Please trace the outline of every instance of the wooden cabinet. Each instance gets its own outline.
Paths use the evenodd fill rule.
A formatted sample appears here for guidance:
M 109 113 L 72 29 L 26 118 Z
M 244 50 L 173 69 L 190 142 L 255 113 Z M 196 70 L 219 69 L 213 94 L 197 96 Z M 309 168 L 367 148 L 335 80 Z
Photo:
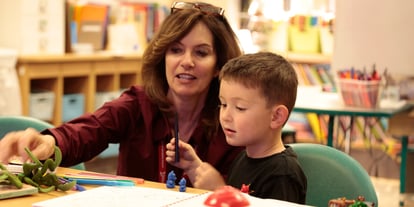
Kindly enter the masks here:
M 33 55 L 19 56 L 17 64 L 17 69 L 20 85 L 22 100 L 22 111 L 23 115 L 30 115 L 30 95 L 33 90 L 41 90 L 52 91 L 55 96 L 51 124 L 58 125 L 62 123 L 62 101 L 64 94 L 80 93 L 84 95 L 85 99 L 85 112 L 93 112 L 95 109 L 95 99 L 97 92 L 116 92 L 136 84 L 141 84 L 141 72 L 140 74 L 142 59 L 140 54 L 132 54 L 117 56 L 105 53 L 100 54 L 82 55 L 71 54 L 59 55 Z M 290 62 L 310 64 L 330 63 L 330 57 L 322 55 L 301 54 L 287 53 L 282 55 L 286 57 Z
M 141 84 L 141 76 L 140 72 L 141 66 L 141 56 L 137 54 L 131 54 L 119 56 L 108 54 L 78 55 L 70 54 L 64 55 L 44 55 L 22 56 L 18 58 L 17 68 L 21 91 L 22 101 L 22 109 L 23 115 L 29 115 L 30 107 L 30 95 L 33 90 L 44 90 L 51 91 L 55 94 L 54 108 L 51 123 L 57 125 L 62 124 L 62 99 L 64 94 L 77 93 L 83 94 L 85 98 L 85 112 L 91 112 L 95 110 L 95 96 L 97 92 L 116 92 L 135 84 Z

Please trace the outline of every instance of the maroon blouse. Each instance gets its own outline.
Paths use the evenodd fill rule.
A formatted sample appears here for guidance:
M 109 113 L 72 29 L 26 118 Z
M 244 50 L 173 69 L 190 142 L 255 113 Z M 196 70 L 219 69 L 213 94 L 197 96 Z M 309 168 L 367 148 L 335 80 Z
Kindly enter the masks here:
M 156 105 L 150 102 L 143 90 L 137 86 L 133 86 L 122 94 L 118 99 L 106 103 L 100 108 L 92 114 L 88 113 L 82 116 L 55 128 L 44 131 L 43 134 L 52 134 L 61 150 L 63 155 L 62 166 L 68 166 L 92 159 L 107 148 L 109 143 L 120 143 L 117 174 L 127 176 L 143 178 L 152 181 L 159 181 L 160 166 L 159 163 L 165 159 L 165 150 L 159 146 L 164 146 L 172 137 L 172 127 L 169 123 L 166 116 L 163 115 Z M 199 122 L 189 142 L 195 149 L 201 160 L 208 162 L 217 168 L 223 175 L 227 175 L 228 169 L 232 161 L 241 150 L 241 148 L 233 147 L 227 144 L 225 138 L 224 134 L 220 127 L 218 134 L 209 141 L 203 132 L 203 129 Z M 173 170 L 179 179 L 182 175 L 182 171 L 166 163 L 166 174 Z

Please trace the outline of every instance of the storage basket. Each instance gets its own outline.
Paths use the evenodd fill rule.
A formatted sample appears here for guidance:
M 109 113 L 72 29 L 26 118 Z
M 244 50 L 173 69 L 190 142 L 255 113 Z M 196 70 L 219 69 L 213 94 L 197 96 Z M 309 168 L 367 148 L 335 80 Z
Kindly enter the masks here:
M 84 94 L 80 93 L 76 93 L 72 94 L 64 94 L 62 102 L 62 111 L 63 109 L 62 117 L 62 121 L 65 122 L 78 117 L 82 115 L 85 111 L 85 98 Z
M 378 108 L 378 103 L 380 87 L 380 80 L 365 80 L 349 79 L 339 78 L 338 81 L 339 90 L 343 101 L 346 106 L 358 107 L 363 108 Z
M 32 117 L 46 121 L 51 121 L 53 118 L 53 114 L 55 103 L 55 95 L 53 91 L 32 91 L 30 95 L 30 100 L 29 115 Z

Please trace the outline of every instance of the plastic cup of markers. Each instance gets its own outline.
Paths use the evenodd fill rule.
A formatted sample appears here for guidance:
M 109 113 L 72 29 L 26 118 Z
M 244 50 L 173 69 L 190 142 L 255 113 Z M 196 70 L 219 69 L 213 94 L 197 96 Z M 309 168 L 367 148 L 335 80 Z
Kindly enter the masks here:
M 349 79 L 339 78 L 338 80 L 339 90 L 343 101 L 346 106 L 356 107 L 361 108 L 378 108 L 378 103 L 380 87 L 380 80 L 365 80 Z

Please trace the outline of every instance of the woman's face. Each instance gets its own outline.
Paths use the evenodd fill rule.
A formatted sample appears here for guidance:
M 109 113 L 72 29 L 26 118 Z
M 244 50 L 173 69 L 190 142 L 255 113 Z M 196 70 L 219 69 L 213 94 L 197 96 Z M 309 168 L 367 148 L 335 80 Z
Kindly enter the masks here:
M 211 80 L 218 75 L 218 70 L 216 66 L 217 59 L 215 49 L 213 45 L 213 36 L 211 32 L 204 23 L 197 23 L 194 27 L 186 36 L 177 42 L 173 43 L 167 50 L 165 59 L 166 65 L 166 75 L 171 94 L 175 97 L 192 97 L 207 94 Z

